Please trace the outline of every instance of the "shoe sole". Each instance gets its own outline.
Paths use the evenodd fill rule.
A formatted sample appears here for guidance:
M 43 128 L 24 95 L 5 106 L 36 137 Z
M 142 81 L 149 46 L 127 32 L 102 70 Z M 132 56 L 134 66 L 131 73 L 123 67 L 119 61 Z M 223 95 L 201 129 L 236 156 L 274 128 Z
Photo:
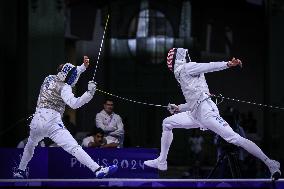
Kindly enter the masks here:
M 152 168 L 158 168 L 156 166 L 152 166 L 147 163 L 144 162 L 144 166 L 145 165 Z
M 107 176 L 107 175 L 111 175 L 115 173 L 117 171 L 118 167 L 116 166 L 114 166 L 110 168 L 108 173 L 99 173 L 97 176 L 98 179 L 101 179 Z
M 106 174 L 104 173 L 99 173 L 97 176 L 98 179 L 102 179 Z
M 278 180 L 280 178 L 281 174 L 280 172 L 275 172 L 272 176 L 273 181 L 274 180 Z
M 108 176 L 109 175 L 111 175 L 115 173 L 118 169 L 118 168 L 119 167 L 115 166 L 113 167 L 109 170 Z
M 25 179 L 25 177 L 21 175 L 18 174 L 18 175 L 13 176 L 13 179 Z
M 157 168 L 161 171 L 166 171 L 167 170 L 167 166 L 166 168 L 159 168 L 159 167 Z
M 24 179 L 24 177 L 13 177 L 13 179 Z
M 163 169 L 158 166 L 158 167 L 148 165 L 148 164 L 144 162 L 144 165 L 149 166 L 147 167 L 155 168 L 161 171 L 166 171 L 167 169 L 168 168 L 163 168 Z

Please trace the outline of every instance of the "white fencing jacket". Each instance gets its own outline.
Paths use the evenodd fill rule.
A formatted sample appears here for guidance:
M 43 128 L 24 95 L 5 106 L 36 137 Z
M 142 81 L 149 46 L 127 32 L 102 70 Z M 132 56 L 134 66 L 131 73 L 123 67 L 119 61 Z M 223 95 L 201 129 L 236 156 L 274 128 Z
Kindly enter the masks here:
M 72 109 L 76 109 L 89 102 L 93 97 L 90 92 L 86 91 L 81 97 L 76 98 L 73 93 L 72 91 L 72 87 L 69 85 L 65 83 L 57 76 L 59 75 L 48 75 L 50 76 L 46 77 L 41 87 L 40 92 L 37 103 L 37 109 L 43 108 L 55 110 L 55 111 L 60 113 L 62 117 L 65 110 L 65 106 L 66 104 L 72 108 Z M 86 68 L 82 65 L 77 67 L 79 71 L 79 75 L 83 72 L 84 72 Z
M 212 72 L 222 70 L 228 68 L 227 63 L 228 62 L 218 62 L 202 63 L 191 62 L 187 63 L 180 64 L 176 67 L 174 71 L 175 77 L 179 83 L 186 101 L 186 104 L 182 104 L 178 106 L 181 112 L 186 111 L 193 111 L 201 101 L 208 97 L 210 93 L 209 92 L 208 86 L 205 78 L 204 73 Z

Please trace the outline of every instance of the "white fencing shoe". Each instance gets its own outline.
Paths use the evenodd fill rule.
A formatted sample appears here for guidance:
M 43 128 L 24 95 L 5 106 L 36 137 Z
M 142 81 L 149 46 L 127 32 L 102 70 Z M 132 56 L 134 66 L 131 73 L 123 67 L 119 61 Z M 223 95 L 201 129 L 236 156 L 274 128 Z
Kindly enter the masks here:
M 19 169 L 13 174 L 13 178 L 16 179 L 26 179 L 27 177 L 26 173 L 24 173 L 26 172 Z
M 158 158 L 157 159 L 144 161 L 144 164 L 149 167 L 156 168 L 162 171 L 166 171 L 167 169 L 167 161 L 163 162 L 160 162 Z
M 95 172 L 96 177 L 100 179 L 106 177 L 107 175 L 111 175 L 116 172 L 118 168 L 117 165 L 110 165 L 112 166 L 102 167 L 98 170 Z
M 268 164 L 268 168 L 269 168 L 271 174 L 271 178 L 275 180 L 278 180 L 281 175 L 280 167 L 280 163 L 279 162 L 274 160 L 270 160 Z

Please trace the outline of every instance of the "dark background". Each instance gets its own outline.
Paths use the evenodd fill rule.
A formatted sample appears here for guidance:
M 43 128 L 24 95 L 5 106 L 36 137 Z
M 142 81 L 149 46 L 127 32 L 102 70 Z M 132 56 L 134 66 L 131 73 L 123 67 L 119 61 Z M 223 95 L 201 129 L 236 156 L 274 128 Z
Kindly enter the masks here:
M 226 61 L 234 57 L 240 58 L 244 65 L 243 69 L 238 68 L 207 74 L 206 77 L 211 93 L 261 103 L 276 105 L 284 107 L 283 65 L 284 19 L 284 3 L 280 0 L 240 0 L 228 1 L 216 0 L 212 1 L 200 0 L 166 0 L 144 1 L 122 0 L 106 1 L 76 0 L 0 0 L 1 60 L 0 143 L 0 147 L 15 147 L 17 143 L 28 135 L 28 122 L 24 119 L 34 112 L 40 85 L 47 75 L 54 74 L 58 65 L 67 61 L 80 66 L 84 54 L 90 57 L 91 65 L 81 77 L 75 89 L 76 95 L 81 95 L 87 88 L 87 83 L 92 77 L 96 62 L 107 14 L 110 18 L 96 76 L 99 88 L 123 97 L 145 102 L 166 105 L 170 103 L 184 103 L 184 98 L 172 73 L 166 68 L 166 52 L 173 47 L 187 47 L 194 62 Z M 128 143 L 125 147 L 139 147 L 160 148 L 161 126 L 162 120 L 169 115 L 165 108 L 147 106 L 115 99 L 115 112 L 123 117 Z M 219 107 L 220 111 L 232 105 L 245 115 L 251 111 L 257 122 L 257 132 L 247 136 L 259 145 L 272 158 L 280 160 L 284 158 L 283 142 L 284 132 L 283 125 L 284 111 L 259 107 L 225 100 Z M 93 130 L 95 114 L 101 110 L 104 97 L 102 93 L 97 92 L 92 101 L 76 111 L 68 108 L 65 113 L 71 115 L 71 121 L 77 125 L 79 131 L 88 132 Z M 190 130 L 180 129 L 174 131 L 174 139 L 169 156 L 169 163 L 176 166 L 187 164 L 188 137 L 192 135 Z M 216 160 L 216 152 L 213 142 L 213 134 L 208 131 L 202 133 L 206 143 L 202 153 L 204 159 L 209 159 L 205 164 L 212 165 Z M 139 24 L 148 19 L 148 25 L 145 31 L 137 29 Z M 134 50 L 129 44 L 137 44 Z

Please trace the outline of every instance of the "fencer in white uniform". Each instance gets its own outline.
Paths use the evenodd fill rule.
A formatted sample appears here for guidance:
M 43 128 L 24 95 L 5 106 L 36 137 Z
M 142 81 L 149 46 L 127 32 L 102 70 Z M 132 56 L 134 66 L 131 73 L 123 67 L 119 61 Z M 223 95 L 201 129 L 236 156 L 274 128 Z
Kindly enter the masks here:
M 97 178 L 102 178 L 109 174 L 113 173 L 117 170 L 117 166 L 115 165 L 104 167 L 99 166 L 82 148 L 72 136 L 68 130 L 65 127 L 62 121 L 62 117 L 65 109 L 66 104 L 73 109 L 79 108 L 90 101 L 93 97 L 96 90 L 96 83 L 93 81 L 89 81 L 88 85 L 88 89 L 81 97 L 75 98 L 71 88 L 77 83 L 81 73 L 85 71 L 89 64 L 89 60 L 87 56 L 84 56 L 84 63 L 80 66 L 75 66 L 69 63 L 64 64 L 60 70 L 59 68 L 57 75 L 50 75 L 46 77 L 40 89 L 40 93 L 38 98 L 36 110 L 30 125 L 30 134 L 26 145 L 17 171 L 14 175 L 14 178 L 25 178 L 26 174 L 25 172 L 27 165 L 33 156 L 35 147 L 44 137 L 48 137 L 56 143 L 56 144 L 75 157 L 84 165 L 94 172 Z
M 145 161 L 144 164 L 150 167 L 156 168 L 160 170 L 167 170 L 167 157 L 169 149 L 173 139 L 172 128 L 186 128 L 184 129 L 199 128 L 204 131 L 208 129 L 216 133 L 228 142 L 241 147 L 264 162 L 269 169 L 273 178 L 277 179 L 281 176 L 280 167 L 280 163 L 267 157 L 257 145 L 248 139 L 242 137 L 234 131 L 224 119 L 219 115 L 219 111 L 215 103 L 211 100 L 209 91 L 204 74 L 210 72 L 222 70 L 239 65 L 242 66 L 241 60 L 233 58 L 231 61 L 225 62 L 195 63 L 191 61 L 187 49 L 179 48 L 173 48 L 168 52 L 167 62 L 168 68 L 173 71 L 176 79 L 179 83 L 186 101 L 186 103 L 181 105 L 169 104 L 168 109 L 173 115 L 164 119 L 162 124 L 163 130 L 161 140 L 161 151 L 159 156 L 157 159 Z

